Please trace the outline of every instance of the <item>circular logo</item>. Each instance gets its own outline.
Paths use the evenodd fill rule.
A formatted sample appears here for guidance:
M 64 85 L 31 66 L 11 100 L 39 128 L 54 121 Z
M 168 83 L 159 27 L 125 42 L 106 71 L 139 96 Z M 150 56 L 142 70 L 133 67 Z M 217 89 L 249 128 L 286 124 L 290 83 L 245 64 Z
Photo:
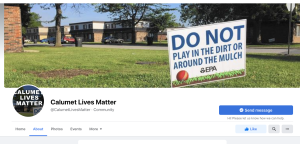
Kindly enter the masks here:
M 183 70 L 178 72 L 176 77 L 178 81 L 184 81 L 188 79 L 189 75 L 187 71 Z
M 41 111 L 44 104 L 44 98 L 40 90 L 36 87 L 32 85 L 24 85 L 19 88 L 18 88 L 13 97 L 13 105 L 15 110 L 21 115 L 26 117 L 30 117 L 36 115 Z

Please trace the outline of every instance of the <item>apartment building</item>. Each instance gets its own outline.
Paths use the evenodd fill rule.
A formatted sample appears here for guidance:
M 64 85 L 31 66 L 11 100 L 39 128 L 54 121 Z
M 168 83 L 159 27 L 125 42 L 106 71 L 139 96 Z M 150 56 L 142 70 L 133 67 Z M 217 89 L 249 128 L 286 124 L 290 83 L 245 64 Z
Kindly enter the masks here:
M 34 39 L 37 39 L 37 41 L 47 38 L 48 38 L 48 27 L 35 27 L 31 28 L 27 28 L 26 38 L 32 40 L 30 41 L 34 41 Z
M 70 29 L 71 27 L 70 33 L 73 37 L 77 37 L 78 36 L 83 37 L 83 41 L 90 42 L 101 42 L 102 38 L 109 36 L 113 36 L 124 39 L 124 41 L 126 41 L 131 42 L 132 30 L 131 24 L 127 21 L 107 21 L 109 22 L 101 21 L 87 21 L 89 22 L 71 23 L 70 24 Z M 157 32 L 155 33 L 150 33 L 151 29 L 150 24 L 150 22 L 146 21 L 141 21 L 135 26 L 136 40 L 137 42 L 144 41 L 146 41 L 146 38 L 149 34 L 153 36 L 155 41 L 157 41 Z
M 104 21 L 89 21 L 87 22 L 71 23 L 69 24 L 70 28 L 70 33 L 72 37 L 83 37 L 83 41 L 88 42 L 101 42 L 103 36 L 104 30 Z
M 68 32 L 70 32 L 70 26 L 66 25 L 68 26 L 61 26 L 61 37 L 68 36 L 66 37 L 70 37 L 72 35 Z M 48 27 L 48 33 L 47 37 L 49 38 L 52 37 L 56 37 L 56 27 L 54 26 L 52 27 Z
M 128 21 L 112 21 L 110 22 L 105 22 L 104 36 L 113 36 L 124 39 L 126 41 L 130 42 L 132 37 L 132 27 L 130 22 Z M 147 36 L 149 35 L 153 36 L 155 41 L 157 41 L 157 32 L 151 32 L 151 25 L 149 21 L 140 21 L 135 27 L 136 38 L 136 42 L 146 41 Z

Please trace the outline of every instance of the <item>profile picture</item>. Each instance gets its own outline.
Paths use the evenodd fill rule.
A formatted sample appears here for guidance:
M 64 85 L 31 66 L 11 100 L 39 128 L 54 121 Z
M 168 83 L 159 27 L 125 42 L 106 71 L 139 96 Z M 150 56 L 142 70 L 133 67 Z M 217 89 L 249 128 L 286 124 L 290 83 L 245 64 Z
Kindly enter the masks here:
M 19 88 L 18 88 L 13 97 L 13 105 L 16 112 L 23 116 L 27 117 L 31 117 L 36 115 L 41 111 L 44 104 L 44 98 L 40 90 L 36 87 L 32 85 L 24 85 Z

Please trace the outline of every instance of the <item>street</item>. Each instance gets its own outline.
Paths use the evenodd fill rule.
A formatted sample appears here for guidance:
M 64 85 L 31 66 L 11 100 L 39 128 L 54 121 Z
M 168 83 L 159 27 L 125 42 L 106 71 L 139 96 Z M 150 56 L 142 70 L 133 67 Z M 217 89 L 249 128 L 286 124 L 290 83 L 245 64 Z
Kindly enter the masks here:
M 103 48 L 122 49 L 135 49 L 154 50 L 168 50 L 168 47 L 164 46 L 159 46 L 151 45 L 153 46 L 141 45 L 114 45 L 94 44 L 83 44 L 83 47 L 96 48 Z M 275 49 L 269 48 L 247 48 L 246 52 L 249 53 L 264 53 L 283 54 L 287 54 L 287 49 L 281 48 L 273 48 Z M 25 44 L 25 48 L 27 46 L 35 46 L 33 47 L 42 46 L 54 46 L 54 44 Z M 290 54 L 300 54 L 300 49 L 290 49 Z M 68 47 L 75 47 L 75 45 L 73 44 L 63 44 L 63 46 Z

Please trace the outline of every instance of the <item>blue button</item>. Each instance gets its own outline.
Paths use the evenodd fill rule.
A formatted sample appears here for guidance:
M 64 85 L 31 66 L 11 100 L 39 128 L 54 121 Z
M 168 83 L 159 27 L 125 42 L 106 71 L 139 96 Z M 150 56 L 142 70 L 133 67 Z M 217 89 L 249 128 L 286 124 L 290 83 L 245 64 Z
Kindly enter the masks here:
M 236 125 L 236 133 L 266 133 L 266 125 Z
M 222 115 L 293 115 L 293 106 L 291 105 L 220 105 L 219 108 L 219 114 Z

